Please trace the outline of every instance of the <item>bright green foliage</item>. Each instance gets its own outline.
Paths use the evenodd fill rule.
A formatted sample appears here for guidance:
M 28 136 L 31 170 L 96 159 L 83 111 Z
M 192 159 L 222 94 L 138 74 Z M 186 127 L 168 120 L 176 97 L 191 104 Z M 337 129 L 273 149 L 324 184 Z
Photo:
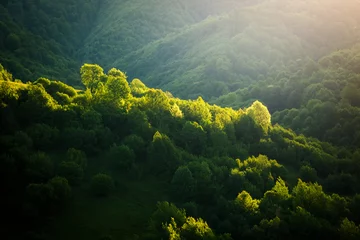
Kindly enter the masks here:
M 108 100 L 110 101 L 114 101 L 115 102 L 120 100 L 121 99 L 126 99 L 130 97 L 131 90 L 126 79 L 126 75 L 122 72 L 119 70 L 115 69 L 111 69 L 108 74 L 108 78 L 105 85 Z
M 293 188 L 292 192 L 293 198 L 293 202 L 294 206 L 299 206 L 307 210 L 312 213 L 316 216 L 322 216 L 322 217 L 326 216 L 326 212 L 331 204 L 331 198 L 324 193 L 321 186 L 316 183 L 305 183 L 299 179 L 297 185 Z
M 270 190 L 265 193 L 263 198 L 261 199 L 260 206 L 261 211 L 267 215 L 268 216 L 273 217 L 280 214 L 280 213 L 282 209 L 286 210 L 286 209 L 291 206 L 289 204 L 289 200 L 291 196 L 289 193 L 288 188 L 283 180 L 279 177 L 276 182 L 275 186 Z
M 243 192 L 239 193 L 235 200 L 236 207 L 237 205 L 241 211 L 246 212 L 255 213 L 258 211 L 259 207 L 259 203 L 260 201 L 256 199 L 253 199 L 249 193 L 245 191 L 241 191 Z
M 58 106 L 56 101 L 55 100 L 50 94 L 46 92 L 45 88 L 41 85 L 30 85 L 27 89 L 26 101 L 22 106 L 26 112 L 27 108 L 32 107 L 32 111 L 29 111 L 28 114 L 33 117 L 41 117 L 42 115 L 42 110 L 47 109 L 55 110 Z
M 255 101 L 250 107 L 246 109 L 246 114 L 252 118 L 256 124 L 260 126 L 267 135 L 269 128 L 271 125 L 271 116 L 266 106 L 264 106 L 261 102 L 257 101 Z
M 94 195 L 99 196 L 106 196 L 110 194 L 113 190 L 115 188 L 113 179 L 112 178 L 112 177 L 106 174 L 100 173 L 99 173 L 92 177 L 91 184 L 91 190 Z
M 179 118 L 183 118 L 183 114 L 181 110 L 177 104 L 176 103 L 172 105 L 170 111 L 171 115 L 174 117 Z
M 10 81 L 14 80 L 12 78 L 12 74 L 7 71 L 3 66 L 3 65 L 0 64 L 0 81 Z
M 206 222 L 204 222 L 201 218 L 197 219 L 196 219 L 192 217 L 188 217 L 186 220 L 185 224 L 181 227 L 181 235 L 183 239 L 202 239 L 207 240 L 216 239 L 216 238 L 213 232 Z
M 62 82 L 58 81 L 51 81 L 45 78 L 39 78 L 33 83 L 37 84 L 41 84 L 51 96 L 58 100 L 56 94 L 64 94 L 68 96 L 70 98 L 75 97 L 77 94 L 76 90 L 72 87 Z
M 177 239 L 177 230 L 175 229 L 177 226 L 181 226 L 185 223 L 186 219 L 186 215 L 185 210 L 177 208 L 174 204 L 167 202 L 157 202 L 157 209 L 153 213 L 150 219 L 148 229 L 150 234 L 149 238 L 154 239 L 168 238 L 169 234 L 175 238 L 173 239 Z M 168 228 L 168 224 L 173 223 L 172 226 Z
M 184 114 L 184 117 L 188 120 L 197 122 L 201 124 L 201 125 L 210 123 L 212 119 L 212 117 L 208 107 L 204 100 L 200 97 L 198 97 L 197 100 L 181 103 L 180 107 Z
M 125 81 L 127 77 L 125 73 L 115 68 L 111 68 L 108 72 L 107 76 L 108 74 L 108 76 L 112 76 L 116 78 L 118 78 L 125 79 Z
M 207 240 L 218 239 L 232 239 L 230 238 L 226 238 L 226 235 L 222 236 L 216 236 L 213 232 L 212 230 L 204 220 L 200 218 L 196 219 L 192 217 L 187 217 L 185 223 L 181 226 L 178 225 L 174 219 L 175 218 L 171 218 L 171 222 L 167 224 L 163 224 L 163 228 L 167 231 L 168 238 L 171 240 L 190 239 L 196 240 L 194 239 L 203 239 Z
M 135 78 L 135 79 L 132 80 L 130 84 L 131 91 L 133 95 L 138 97 L 144 95 L 147 91 L 148 89 L 144 83 L 140 80 Z
M 240 185 L 242 189 L 244 189 L 249 192 L 254 196 L 260 198 L 265 191 L 271 189 L 275 184 L 274 178 L 283 175 L 286 171 L 283 166 L 279 164 L 276 160 L 270 160 L 264 155 L 260 155 L 257 157 L 250 157 L 242 162 L 239 160 L 237 161 L 238 165 L 238 168 L 234 168 L 231 172 L 233 181 L 236 185 Z
M 167 225 L 163 225 L 163 229 L 164 227 L 167 231 L 169 235 L 169 240 L 181 240 L 180 234 L 175 221 L 174 218 L 171 218 L 171 222 L 166 226 Z
M 103 70 L 99 65 L 93 64 L 85 64 L 81 67 L 80 71 L 82 83 L 93 92 L 94 92 L 97 87 L 97 84 L 101 81 L 104 76 L 104 74 Z

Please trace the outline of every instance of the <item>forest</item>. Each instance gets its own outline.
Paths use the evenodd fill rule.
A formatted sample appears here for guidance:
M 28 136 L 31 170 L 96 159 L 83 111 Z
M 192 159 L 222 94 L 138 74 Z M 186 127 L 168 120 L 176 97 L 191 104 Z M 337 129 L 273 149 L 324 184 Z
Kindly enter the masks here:
M 310 239 L 360 239 L 360 14 L 360 3 L 356 0 L 304 0 L 300 1 L 272 0 L 146 0 L 81 0 L 77 1 L 23 0 L 0 0 L 0 158 L 1 216 L 5 220 L 0 229 L 0 234 L 7 239 L 53 240 L 67 239 L 116 240 L 161 239 L 165 240 Z

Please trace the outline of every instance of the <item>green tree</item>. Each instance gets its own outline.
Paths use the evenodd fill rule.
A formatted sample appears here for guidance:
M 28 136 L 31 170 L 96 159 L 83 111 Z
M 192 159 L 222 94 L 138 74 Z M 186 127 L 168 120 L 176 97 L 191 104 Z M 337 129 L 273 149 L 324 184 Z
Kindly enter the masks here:
M 181 156 L 176 148 L 169 138 L 165 135 L 160 133 L 161 132 L 156 132 L 153 137 L 153 139 L 148 149 L 148 159 L 151 163 L 153 172 L 158 174 L 163 173 L 167 173 L 173 171 L 175 171 L 176 167 L 180 164 L 181 160 Z
M 34 182 L 45 182 L 51 178 L 53 176 L 54 172 L 54 166 L 53 162 L 50 157 L 46 154 L 42 152 L 38 152 L 38 153 L 33 154 L 27 159 L 26 168 L 26 173 L 29 178 Z
M 206 133 L 201 125 L 200 126 L 197 122 L 193 122 L 187 121 L 184 125 L 181 132 L 181 145 L 185 147 L 185 149 L 186 149 L 195 154 L 200 154 L 205 150 L 207 137 L 206 138 Z
M 255 101 L 250 107 L 246 109 L 246 114 L 252 118 L 256 124 L 260 126 L 264 132 L 266 135 L 271 125 L 271 116 L 266 106 L 264 106 L 261 102 L 257 101 Z
M 48 214 L 50 213 L 49 211 L 51 207 L 51 202 L 53 197 L 54 191 L 52 185 L 41 183 L 42 184 L 30 183 L 26 188 L 26 195 L 27 205 L 25 205 L 25 209 L 29 215 L 35 216 L 39 216 Z
M 42 150 L 46 150 L 54 146 L 59 135 L 59 130 L 50 126 L 46 124 L 35 124 L 27 128 L 26 132 L 33 141 L 35 147 Z
M 73 185 L 79 184 L 83 178 L 84 174 L 83 168 L 78 164 L 74 162 L 68 161 L 64 161 L 59 164 L 58 174 L 63 177 L 64 177 Z
M 318 217 L 326 217 L 330 202 L 330 198 L 322 191 L 322 186 L 316 183 L 305 183 L 299 179 L 297 185 L 292 189 L 293 203 L 294 207 L 299 206 L 306 209 L 312 214 Z
M 123 143 L 124 145 L 129 146 L 130 149 L 134 149 L 133 150 L 136 156 L 137 160 L 142 161 L 146 160 L 145 159 L 146 151 L 146 144 L 143 138 L 135 134 L 133 134 L 124 138 Z
M 171 182 L 172 193 L 174 197 L 174 199 L 184 201 L 191 199 L 195 190 L 195 185 L 196 183 L 194 178 L 193 177 L 191 172 L 188 167 L 184 166 L 180 166 L 175 172 Z
M 183 102 L 181 106 L 180 107 L 184 114 L 185 119 L 192 121 L 198 122 L 200 124 L 205 126 L 205 125 L 210 123 L 212 119 L 212 116 L 208 106 L 204 100 L 200 97 L 199 96 L 196 100 L 187 102 Z
M 299 171 L 300 177 L 301 179 L 306 182 L 316 182 L 318 180 L 317 171 L 313 168 L 311 166 L 305 165 L 300 168 L 300 173 Z
M 173 203 L 171 203 L 164 201 L 166 202 L 158 202 L 157 204 L 157 208 L 150 218 L 150 221 L 148 226 L 149 234 L 148 238 L 151 239 L 165 239 L 169 237 L 167 229 L 163 229 L 164 223 L 166 227 L 169 223 L 174 222 L 179 226 L 181 226 L 185 223 L 186 219 L 186 214 L 184 209 L 180 209 L 176 207 Z
M 256 199 L 253 199 L 249 193 L 245 191 L 241 191 L 243 192 L 239 193 L 235 200 L 235 204 L 242 212 L 257 213 L 259 209 L 259 203 L 260 201 Z
M 7 47 L 8 48 L 13 51 L 17 49 L 21 46 L 21 41 L 20 37 L 16 34 L 14 33 L 10 33 L 6 38 L 5 43 Z
M 53 191 L 52 200 L 59 204 L 63 204 L 70 198 L 71 192 L 71 188 L 68 183 L 68 180 L 65 178 L 57 176 L 49 180 L 48 184 L 52 187 Z
M 93 194 L 97 196 L 106 196 L 110 194 L 114 189 L 115 188 L 113 179 L 112 178 L 112 177 L 106 174 L 100 173 L 99 173 L 94 176 L 93 177 L 91 183 L 91 189 Z
M 287 210 L 290 206 L 290 201 L 289 200 L 291 196 L 289 193 L 288 188 L 283 180 L 279 177 L 276 182 L 275 186 L 270 190 L 265 193 L 263 198 L 262 198 L 259 207 L 260 205 L 261 212 L 265 214 L 267 217 L 271 217 L 272 218 L 280 215 L 282 211 Z
M 96 88 L 98 83 L 101 82 L 104 76 L 104 74 L 103 70 L 99 65 L 93 64 L 85 64 L 81 67 L 80 71 L 82 83 L 93 92 L 94 92 Z
M 82 151 L 74 148 L 69 148 L 67 151 L 66 156 L 66 160 L 72 162 L 74 162 L 80 166 L 84 169 L 86 168 L 87 164 L 87 158 L 85 152 Z
M 299 206 L 295 207 L 295 211 L 291 212 L 291 215 L 289 219 L 289 227 L 292 234 L 296 235 L 299 239 L 306 238 L 313 238 L 313 236 L 319 236 L 321 232 L 321 224 L 316 217 L 315 217 L 309 212 L 305 209 Z
M 359 239 L 360 237 L 360 227 L 355 225 L 355 223 L 351 221 L 349 221 L 346 217 L 341 223 L 339 230 L 341 239 L 348 240 L 352 240 Z
M 113 145 L 109 150 L 107 154 L 107 157 L 111 162 L 117 168 L 121 170 L 127 170 L 131 168 L 135 162 L 135 158 L 136 158 L 134 151 L 127 146 L 125 145 L 116 146 L 118 145 Z
M 118 101 L 122 99 L 124 99 L 124 100 L 129 98 L 131 94 L 131 90 L 126 79 L 126 78 L 125 74 L 120 71 L 121 70 L 111 69 L 109 72 L 108 78 L 105 85 L 107 96 L 107 100 L 112 101 Z
M 209 240 L 216 239 L 216 237 L 212 230 L 205 221 L 204 222 L 201 218 L 197 219 L 190 217 L 189 216 L 184 224 L 181 228 L 181 237 L 184 239 L 194 240 L 199 239 Z

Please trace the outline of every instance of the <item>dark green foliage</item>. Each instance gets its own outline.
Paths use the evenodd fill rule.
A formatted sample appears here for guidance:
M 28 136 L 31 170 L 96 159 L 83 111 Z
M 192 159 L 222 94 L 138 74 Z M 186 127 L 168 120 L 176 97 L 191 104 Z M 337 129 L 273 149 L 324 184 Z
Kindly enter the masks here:
M 163 173 L 171 171 L 175 171 L 176 167 L 181 161 L 181 157 L 178 151 L 174 145 L 169 138 L 165 135 L 160 133 L 161 132 L 156 132 L 153 137 L 153 139 L 148 149 L 148 160 L 153 167 L 153 171 L 158 174 Z
M 180 201 L 178 200 L 184 201 L 188 200 L 192 198 L 195 192 L 196 188 L 196 182 L 192 175 L 192 174 L 188 167 L 179 167 L 175 172 L 171 182 L 172 193 L 176 201 Z
M 101 173 L 99 173 L 92 177 L 91 186 L 91 190 L 94 195 L 99 196 L 106 196 L 110 194 L 114 189 L 114 182 L 111 176 Z
M 350 240 L 354 240 L 360 238 L 360 230 L 359 226 L 356 226 L 355 222 L 349 221 L 346 217 L 342 222 L 339 230 L 341 238 L 342 239 Z
M 54 201 L 60 203 L 58 204 L 63 204 L 70 198 L 71 192 L 71 188 L 68 183 L 68 181 L 66 178 L 60 177 L 57 176 L 49 180 L 48 184 L 53 188 L 53 195 L 52 197 Z
M 34 182 L 42 182 L 46 181 L 52 177 L 54 173 L 54 166 L 52 161 L 50 157 L 44 153 L 42 152 L 38 152 L 28 157 L 26 165 L 26 173 L 29 178 Z
M 316 170 L 309 166 L 305 165 L 300 168 L 300 177 L 303 181 L 310 182 L 317 182 L 318 179 Z
M 123 144 L 124 144 L 134 151 L 134 152 L 136 156 L 137 160 L 142 161 L 146 160 L 145 159 L 146 149 L 146 144 L 143 138 L 137 135 L 133 134 L 128 136 L 123 140 Z
M 58 168 L 58 174 L 61 176 L 67 178 L 70 183 L 71 184 L 75 185 L 80 183 L 83 178 L 84 174 L 84 170 L 83 169 L 78 163 L 71 161 L 65 161 L 61 162 Z
M 53 128 L 46 124 L 36 124 L 31 126 L 27 129 L 27 133 L 34 143 L 34 147 L 35 147 L 41 150 L 46 150 L 55 146 L 59 134 L 59 130 L 57 128 Z
M 163 224 L 167 225 L 167 224 L 171 223 L 172 219 L 178 224 L 181 225 L 185 223 L 186 219 L 186 214 L 184 209 L 178 209 L 174 204 L 164 201 L 166 202 L 158 202 L 157 204 L 157 208 L 152 215 L 150 219 L 148 229 L 149 233 L 146 237 L 150 239 L 168 238 L 168 232 L 163 228 Z
M 134 151 L 127 146 L 125 145 L 119 145 L 121 146 L 113 145 L 108 151 L 107 155 L 107 159 L 109 159 L 113 165 L 115 167 L 120 170 L 124 171 L 128 170 L 132 167 L 135 162 L 135 157 Z
M 44 183 L 38 184 L 33 183 L 28 185 L 26 189 L 26 193 L 28 201 L 29 206 L 28 204 L 26 211 L 31 215 L 41 215 L 45 214 L 50 206 L 54 190 L 51 185 L 47 184 L 42 184 Z
M 86 168 L 87 164 L 87 159 L 86 155 L 83 151 L 72 148 L 69 148 L 66 154 L 67 161 L 76 163 L 84 169 Z
M 180 137 L 181 141 L 181 145 L 190 152 L 196 154 L 200 154 L 205 150 L 206 144 L 206 133 L 201 125 L 200 125 L 196 122 L 191 122 L 187 121 L 184 125 L 182 129 Z

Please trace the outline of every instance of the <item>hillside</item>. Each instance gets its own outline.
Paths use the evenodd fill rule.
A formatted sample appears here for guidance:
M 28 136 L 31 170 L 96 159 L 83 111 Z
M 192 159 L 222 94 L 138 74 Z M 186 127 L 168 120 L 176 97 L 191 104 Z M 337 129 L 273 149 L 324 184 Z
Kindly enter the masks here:
M 276 77 L 282 72 L 297 66 L 299 60 L 306 61 L 308 59 L 317 60 L 338 49 L 349 47 L 360 40 L 359 26 L 360 20 L 357 13 L 360 7 L 357 1 L 351 0 L 344 2 L 323 0 L 315 1 L 262 1 L 256 4 L 241 6 L 241 1 L 228 1 L 221 6 L 229 6 L 231 10 L 215 13 L 198 22 L 188 24 L 178 30 L 174 29 L 165 36 L 159 35 L 157 39 L 136 47 L 132 52 L 121 51 L 121 47 L 127 49 L 132 44 L 119 44 L 118 53 L 116 44 L 107 44 L 106 40 L 97 42 L 105 47 L 99 52 L 107 57 L 93 59 L 99 63 L 104 59 L 115 59 L 110 65 L 126 69 L 129 76 L 144 79 L 145 83 L 172 92 L 175 96 L 195 98 L 200 95 L 206 99 L 223 95 L 249 86 L 258 81 L 266 80 L 272 84 L 276 83 Z M 132 24 L 127 29 L 135 29 L 132 33 L 123 35 L 127 37 L 136 36 L 141 39 L 152 39 L 132 25 L 133 21 L 126 21 L 125 24 Z M 144 16 L 139 19 L 147 20 L 151 26 L 140 24 L 148 29 L 162 29 L 161 24 L 149 17 Z M 172 14 L 170 19 L 166 18 L 162 23 L 170 25 L 177 15 L 187 16 L 182 14 Z M 107 39 L 117 35 L 109 33 L 103 36 Z M 171 14 L 171 8 L 164 7 L 167 13 Z M 111 15 L 121 18 L 122 14 Z M 162 16 L 156 13 L 152 16 Z M 110 22 L 115 22 L 113 17 Z M 141 42 L 137 39 L 133 42 Z
M 1 118 L 0 141 L 1 179 L 3 216 L 8 220 L 1 230 L 8 239 L 246 239 L 289 239 L 319 239 L 356 239 L 360 236 L 358 212 L 359 206 L 359 151 L 354 152 L 311 138 L 296 134 L 292 131 L 271 123 L 271 115 L 263 104 L 256 100 L 249 108 L 235 110 L 208 104 L 200 97 L 196 100 L 181 100 L 159 90 L 146 87 L 138 78 L 128 84 L 125 73 L 113 68 L 106 75 L 98 65 L 84 64 L 81 69 L 81 78 L 87 90 L 80 91 L 60 82 L 41 78 L 33 83 L 25 83 L 13 80 L 11 74 L 1 67 L 0 92 L 0 114 Z
M 10 240 L 25 239 L 153 240 L 310 239 L 360 239 L 360 17 L 360 0 L 131 0 L 30 0 L 0 0 L 0 161 L 1 215 L 6 221 L 0 228 L 0 235 Z
M 35 80 L 39 77 L 43 76 L 59 80 L 77 85 L 80 81 L 77 73 L 81 64 L 76 57 L 77 50 L 83 45 L 84 41 L 92 27 L 96 18 L 97 10 L 100 6 L 101 1 L 95 0 L 82 0 L 78 1 L 64 0 L 59 1 L 39 0 L 32 1 L 14 0 L 1 0 L 0 5 L 0 62 L 13 73 L 15 77 L 28 81 Z
M 275 121 L 293 129 L 297 132 L 339 145 L 358 146 L 359 138 L 350 128 L 360 125 L 357 119 L 359 111 L 359 62 L 360 18 L 358 14 L 360 6 L 357 0 L 337 1 L 333 0 L 301 1 L 268 0 L 258 1 L 218 1 L 202 0 L 192 1 L 164 0 L 136 1 L 112 0 L 102 1 L 53 2 L 47 1 L 24 2 L 19 0 L 2 1 L 2 28 L 0 62 L 18 78 L 25 80 L 34 80 L 41 76 L 59 80 L 76 86 L 81 86 L 78 69 L 84 62 L 101 63 L 107 70 L 114 66 L 121 69 L 126 69 L 129 79 L 138 78 L 143 79 L 145 84 L 170 92 L 177 97 L 195 99 L 200 95 L 206 100 L 224 107 L 248 107 L 255 99 L 264 102 L 275 115 Z M 313 109 L 322 114 L 312 114 Z M 342 113 L 346 107 L 348 114 Z

